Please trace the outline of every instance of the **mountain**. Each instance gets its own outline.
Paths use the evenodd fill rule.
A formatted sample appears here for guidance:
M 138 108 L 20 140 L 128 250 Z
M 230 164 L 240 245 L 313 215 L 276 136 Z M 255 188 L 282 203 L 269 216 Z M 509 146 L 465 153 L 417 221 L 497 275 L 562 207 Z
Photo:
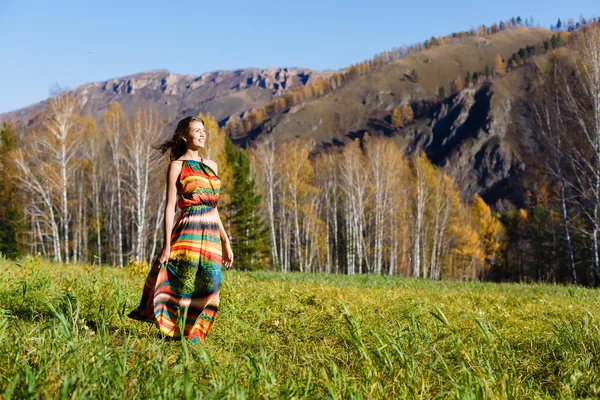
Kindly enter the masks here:
M 440 87 L 450 94 L 453 79 L 477 72 L 481 75 L 487 66 L 493 66 L 497 54 L 507 60 L 521 48 L 538 45 L 553 35 L 554 31 L 538 28 L 517 27 L 489 35 L 448 37 L 445 44 L 414 52 L 382 65 L 340 85 L 326 94 L 268 115 L 264 122 L 250 132 L 232 136 L 233 142 L 243 146 L 268 133 L 281 141 L 299 138 L 316 142 L 315 152 L 331 146 L 339 146 L 365 133 L 392 136 L 407 154 L 423 152 L 446 173 L 455 179 L 467 199 L 477 192 L 489 203 L 504 202 L 518 203 L 522 200 L 517 192 L 518 177 L 526 169 L 527 157 L 523 150 L 525 140 L 514 121 L 522 112 L 519 103 L 524 97 L 536 65 L 534 61 L 492 79 L 484 79 L 449 96 L 440 96 Z M 222 126 L 233 116 L 243 116 L 293 89 L 333 76 L 334 72 L 317 72 L 304 69 L 273 68 L 264 70 L 252 69 L 207 73 L 200 76 L 173 75 L 167 71 L 153 71 L 81 86 L 71 92 L 80 99 L 84 112 L 95 116 L 113 101 L 118 101 L 126 112 L 139 103 L 153 103 L 165 118 L 173 121 L 184 115 L 212 113 Z M 402 128 L 392 128 L 390 122 L 391 110 L 410 105 L 415 112 L 414 120 Z M 0 120 L 30 121 L 44 106 L 45 101 L 1 116 Z M 542 63 L 545 56 L 538 56 L 538 62 Z M 424 104 L 432 107 L 422 111 Z
M 450 93 L 451 82 L 458 77 L 464 78 L 466 73 L 483 72 L 487 65 L 493 66 L 497 53 L 507 60 L 521 48 L 540 44 L 553 35 L 553 31 L 537 28 L 518 27 L 484 37 L 469 37 L 457 39 L 440 46 L 407 55 L 373 70 L 343 85 L 325 96 L 294 106 L 267 121 L 268 131 L 259 128 L 245 137 L 235 138 L 239 144 L 250 142 L 267 133 L 280 141 L 299 137 L 314 141 L 318 150 L 334 145 L 340 145 L 365 133 L 392 136 L 407 154 L 423 152 L 457 182 L 466 199 L 478 192 L 489 204 L 515 196 L 508 188 L 515 185 L 515 179 L 526 167 L 521 152 L 518 133 L 512 133 L 514 118 L 522 112 L 514 107 L 524 97 L 528 84 L 528 75 L 536 65 L 526 65 L 492 79 L 484 79 L 446 98 L 439 98 L 439 88 L 443 86 L 446 93 Z M 409 105 L 416 111 L 415 120 L 400 129 L 391 129 L 390 118 L 391 110 Z M 434 100 L 436 106 L 428 111 L 418 111 Z M 418 75 L 417 80 L 411 78 L 414 69 Z
M 100 82 L 82 85 L 70 91 L 79 100 L 85 114 L 96 116 L 114 101 L 118 101 L 126 113 L 137 104 L 148 103 L 155 105 L 165 119 L 170 119 L 174 116 L 196 115 L 200 112 L 213 114 L 222 124 L 232 116 L 241 114 L 251 109 L 260 107 L 268 101 L 298 86 L 310 84 L 321 78 L 329 76 L 332 72 L 317 72 L 306 69 L 290 68 L 271 68 L 267 69 L 242 69 L 234 71 L 217 71 L 197 76 L 173 74 L 165 70 L 152 71 Z M 11 120 L 18 122 L 28 122 L 45 107 L 47 100 L 27 107 L 0 115 L 0 121 Z

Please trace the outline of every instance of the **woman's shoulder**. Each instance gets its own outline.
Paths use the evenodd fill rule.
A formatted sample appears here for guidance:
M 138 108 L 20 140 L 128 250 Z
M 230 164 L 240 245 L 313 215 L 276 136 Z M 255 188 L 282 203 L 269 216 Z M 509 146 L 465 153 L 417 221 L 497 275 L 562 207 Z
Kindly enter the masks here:
M 204 159 L 203 162 L 216 172 L 218 167 L 216 162 L 212 160 Z
M 168 168 L 169 173 L 179 173 L 182 169 L 184 160 L 173 160 L 169 163 Z

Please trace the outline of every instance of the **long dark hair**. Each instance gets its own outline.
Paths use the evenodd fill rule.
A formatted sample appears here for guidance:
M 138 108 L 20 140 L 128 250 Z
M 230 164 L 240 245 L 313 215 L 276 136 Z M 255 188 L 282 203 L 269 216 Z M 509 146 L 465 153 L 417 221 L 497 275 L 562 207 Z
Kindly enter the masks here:
M 204 121 L 197 117 L 189 116 L 179 121 L 179 122 L 172 137 L 160 144 L 152 147 L 163 155 L 169 151 L 169 155 L 170 161 L 174 161 L 183 155 L 187 149 L 187 145 L 184 138 L 189 132 L 191 123 L 195 121 L 200 122 L 204 125 Z

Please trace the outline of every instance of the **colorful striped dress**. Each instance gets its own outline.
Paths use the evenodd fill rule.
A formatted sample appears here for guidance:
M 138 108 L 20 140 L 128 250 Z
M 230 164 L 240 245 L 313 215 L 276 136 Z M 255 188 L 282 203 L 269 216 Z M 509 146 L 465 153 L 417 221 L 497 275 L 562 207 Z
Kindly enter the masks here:
M 173 228 L 171 236 L 170 256 L 167 263 L 160 265 L 156 262 L 147 276 L 140 306 L 128 315 L 133 319 L 156 322 L 161 332 L 170 337 L 178 338 L 182 336 L 180 326 L 184 328 L 183 336 L 194 341 L 199 340 L 203 341 L 211 328 L 218 309 L 222 266 L 221 240 L 219 235 L 217 206 L 221 181 L 212 169 L 202 161 L 190 160 L 183 160 L 182 169 L 177 181 L 178 203 L 181 212 Z

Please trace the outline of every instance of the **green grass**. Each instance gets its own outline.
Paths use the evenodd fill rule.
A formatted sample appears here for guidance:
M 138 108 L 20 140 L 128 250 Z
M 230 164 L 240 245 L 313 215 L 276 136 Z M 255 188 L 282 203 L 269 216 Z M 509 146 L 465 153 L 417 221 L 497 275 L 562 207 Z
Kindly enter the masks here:
M 68 266 L 26 259 L 17 262 L 0 259 L 0 394 L 6 398 L 335 398 L 451 398 L 455 399 L 596 398 L 600 392 L 600 365 L 599 291 L 587 288 L 532 285 L 437 282 L 370 276 L 334 276 L 226 271 L 223 280 L 220 311 L 206 345 L 164 340 L 153 325 L 131 321 L 124 316 L 139 300 L 144 278 L 127 270 L 75 265 Z

